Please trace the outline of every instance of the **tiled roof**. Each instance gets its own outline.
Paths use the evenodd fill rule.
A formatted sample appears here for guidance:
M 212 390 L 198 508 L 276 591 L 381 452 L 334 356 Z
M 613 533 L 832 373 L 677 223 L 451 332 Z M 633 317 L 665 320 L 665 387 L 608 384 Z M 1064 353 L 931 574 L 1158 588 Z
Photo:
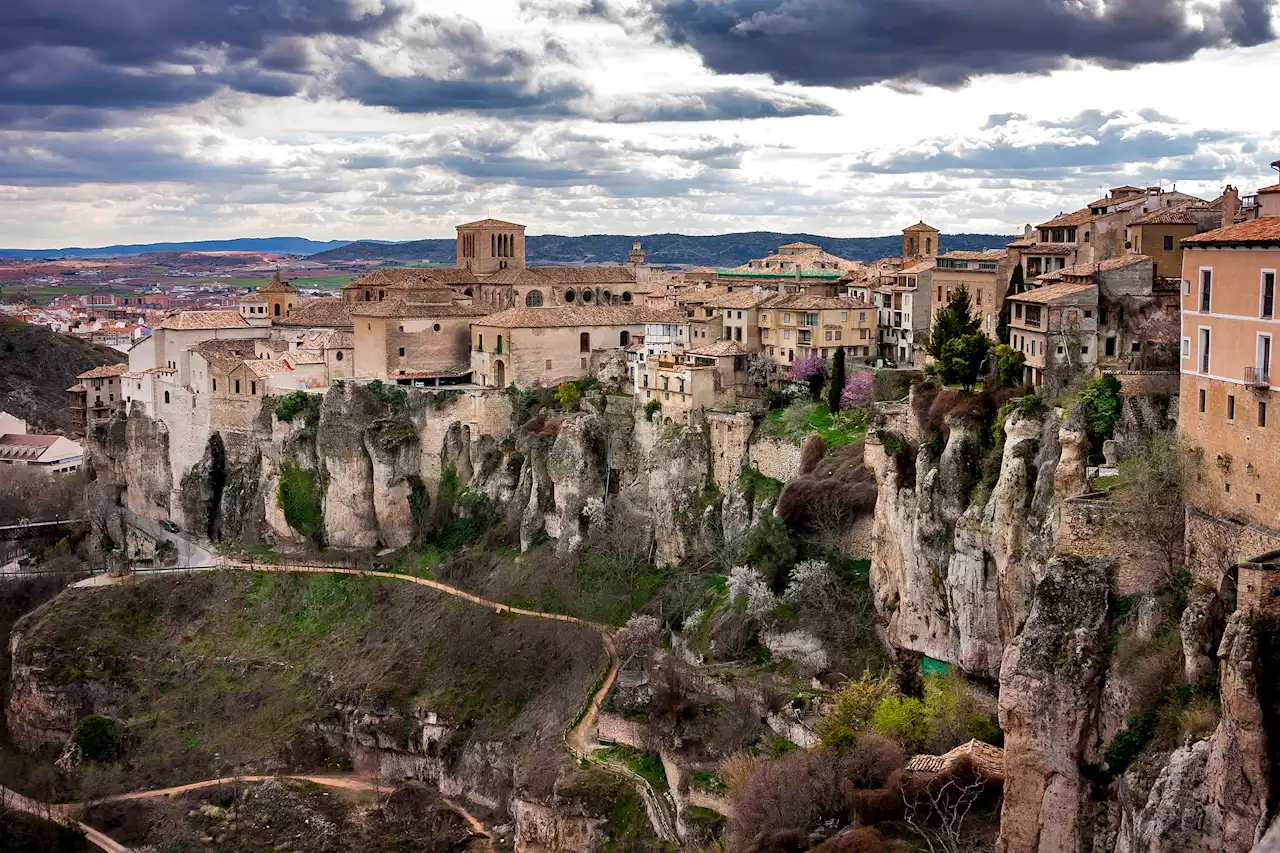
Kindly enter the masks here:
M 259 377 L 265 377 L 277 372 L 288 371 L 292 369 L 285 361 L 277 359 L 245 359 L 242 364 L 247 368 L 249 372 Z
M 1089 203 L 1088 208 L 1103 207 L 1108 207 L 1112 205 L 1119 204 L 1145 197 L 1145 191 L 1137 188 L 1127 187 L 1129 188 L 1117 188 L 1128 192 L 1122 192 L 1118 195 L 1106 197 Z
M 68 392 L 74 393 L 78 393 L 87 392 L 88 388 L 82 383 L 78 383 L 64 390 Z
M 943 755 L 918 755 L 910 759 L 906 767 L 908 772 L 925 773 L 939 773 L 949 770 L 962 760 L 968 759 L 980 775 L 990 781 L 998 781 L 1004 778 L 1004 750 L 974 739 L 951 750 Z
M 987 251 L 953 251 L 938 256 L 939 259 L 974 261 L 997 261 L 1005 258 L 1008 254 L 1007 250 L 989 250 Z
M 267 303 L 266 299 L 256 293 L 248 293 L 237 300 L 240 304 L 255 303 Z
M 1097 217 L 1091 213 L 1089 208 L 1083 208 L 1083 209 L 1060 215 L 1037 226 L 1039 229 L 1069 227 L 1082 225 L 1094 220 Z
M 353 317 L 390 318 L 474 317 L 481 317 L 489 313 L 490 309 L 483 306 L 450 302 L 415 302 L 397 296 L 378 302 L 360 302 L 353 305 L 351 313 Z
M 903 269 L 899 271 L 899 274 L 917 274 L 931 270 L 936 269 L 936 259 L 930 258 L 919 262 Z
M 0 437 L 0 459 L 19 461 L 29 461 L 38 460 L 63 436 L 53 435 L 27 434 L 7 434 Z M 74 445 L 79 449 L 80 445 Z
M 683 302 L 687 301 L 691 304 L 695 302 L 707 308 L 730 309 L 747 309 L 754 308 L 776 297 L 777 293 L 773 291 L 737 290 L 733 292 L 719 292 L 713 293 L 705 298 L 685 300 L 681 298 L 676 301 Z
M 1096 290 L 1096 285 L 1091 285 L 1068 283 L 1057 283 L 1048 285 L 1034 290 L 1010 296 L 1009 299 L 1023 303 L 1046 304 L 1061 298 L 1071 297 L 1083 294 L 1091 290 Z
M 1256 191 L 1256 194 L 1265 194 L 1280 193 L 1280 184 L 1276 184 L 1270 186 L 1261 188 Z
M 524 228 L 525 226 L 505 221 L 489 218 L 470 222 L 455 227 L 460 228 L 496 227 L 515 228 Z
M 1182 239 L 1182 245 L 1238 245 L 1243 244 L 1266 245 L 1280 245 L 1280 216 L 1267 216 Z
M 302 349 L 348 349 L 353 347 L 354 337 L 351 332 L 329 329 L 305 333 L 302 337 L 296 339 L 298 347 Z
M 286 359 L 294 364 L 324 364 L 324 358 L 320 355 L 302 349 L 283 354 L 281 358 Z
M 1195 225 L 1199 222 L 1188 210 L 1186 206 L 1177 206 L 1157 209 L 1132 221 L 1129 226 L 1156 225 Z
M 404 287 L 409 288 L 438 288 L 453 285 L 473 285 L 481 281 L 470 271 L 451 268 L 379 268 L 343 286 L 342 290 L 358 290 L 368 288 Z
M 780 247 L 780 249 L 790 249 L 813 250 L 821 250 L 821 247 L 813 244 L 802 242 L 793 242 L 795 243 L 786 244 Z
M 720 340 L 694 349 L 687 350 L 688 355 L 718 358 L 721 357 L 729 357 L 744 356 L 749 353 L 738 343 L 732 340 Z
M 221 339 L 204 341 L 192 347 L 191 351 L 196 352 L 213 366 L 223 373 L 228 373 L 235 369 L 244 361 L 255 357 L 255 340 L 230 340 Z
M 298 294 L 298 289 L 283 281 L 277 273 L 273 279 L 266 284 L 258 288 L 258 294 L 280 293 L 285 294 Z
M 127 364 L 118 364 L 114 365 L 103 365 L 77 375 L 77 379 L 98 379 L 119 377 L 128 372 L 129 369 Z
M 315 327 L 348 328 L 353 326 L 352 313 L 353 304 L 339 297 L 327 297 L 308 300 L 294 307 L 288 316 L 275 318 L 273 324 L 277 326 L 290 327 Z
M 212 310 L 208 311 L 186 311 L 166 318 L 157 328 L 169 330 L 212 330 L 238 328 L 244 328 L 248 326 L 247 322 L 237 311 L 223 310 Z
M 1072 254 L 1078 251 L 1078 247 L 1071 244 L 1047 243 L 1036 243 L 1025 250 L 1023 254 L 1032 256 L 1039 255 L 1044 255 L 1063 256 Z
M 799 294 L 795 295 L 778 296 L 768 302 L 765 307 L 772 309 L 809 310 L 867 310 L 875 307 L 857 299 L 849 297 L 831 297 Z
M 1147 255 L 1131 252 L 1116 258 L 1107 259 L 1101 262 L 1078 264 L 1058 270 L 1054 270 L 1039 277 L 1040 281 L 1051 281 L 1070 276 L 1087 276 L 1135 265 L 1154 264 L 1153 260 Z
M 541 267 L 521 269 L 510 268 L 498 271 L 484 280 L 485 284 L 497 284 L 530 287 L 543 287 L 559 285 L 636 285 L 635 274 L 630 269 L 619 266 L 600 266 L 598 267 Z
M 921 232 L 925 232 L 940 233 L 939 230 L 925 223 L 922 220 L 907 228 L 903 229 L 904 233 Z
M 1033 233 L 1032 235 L 1025 235 L 1005 244 L 1010 248 L 1027 248 L 1035 245 L 1036 241 L 1036 237 Z
M 682 311 L 633 306 L 613 306 L 575 307 L 557 306 L 540 308 L 510 308 L 488 316 L 474 324 L 497 328 L 546 328 L 592 326 L 641 325 L 648 323 L 685 323 L 688 319 Z

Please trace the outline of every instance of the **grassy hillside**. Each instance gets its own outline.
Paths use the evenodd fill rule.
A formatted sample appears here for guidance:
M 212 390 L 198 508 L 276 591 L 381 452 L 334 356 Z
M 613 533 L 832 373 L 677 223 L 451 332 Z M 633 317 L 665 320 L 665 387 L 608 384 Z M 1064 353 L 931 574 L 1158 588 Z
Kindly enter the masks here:
M 839 238 L 805 234 L 766 232 L 750 232 L 709 236 L 690 236 L 675 234 L 646 235 L 530 236 L 526 238 L 526 254 L 529 264 L 622 263 L 636 240 L 642 242 L 649 263 L 722 267 L 739 265 L 762 256 L 786 243 L 801 241 L 815 244 L 838 256 L 865 261 L 901 254 L 901 235 L 867 238 Z M 353 260 L 424 260 L 452 264 L 456 258 L 455 241 L 447 238 L 391 244 L 362 241 L 311 256 L 313 260 L 330 261 Z M 962 234 L 940 236 L 941 251 L 1001 248 L 1012 238 L 1007 236 Z
M 32 655 L 49 655 L 44 688 L 87 699 L 71 716 L 98 713 L 124 721 L 127 734 L 124 759 L 96 784 L 108 789 L 138 789 L 210 778 L 218 754 L 225 771 L 318 770 L 333 766 L 334 755 L 317 750 L 316 723 L 336 723 L 334 704 L 376 709 L 396 741 L 409 739 L 412 710 L 433 711 L 458 728 L 443 754 L 450 755 L 474 738 L 520 741 L 515 748 L 526 754 L 543 745 L 563 755 L 562 733 L 579 712 L 606 662 L 598 637 L 589 630 L 542 620 L 503 616 L 420 587 L 398 582 L 345 576 L 229 573 L 157 578 L 94 592 L 69 592 L 27 617 L 16 629 L 27 637 Z
M 77 375 L 99 365 L 124 363 L 128 358 L 119 351 L 55 333 L 44 327 L 31 325 L 0 315 L 0 409 L 28 421 L 32 431 L 69 432 L 72 426 L 66 389 L 75 384 Z

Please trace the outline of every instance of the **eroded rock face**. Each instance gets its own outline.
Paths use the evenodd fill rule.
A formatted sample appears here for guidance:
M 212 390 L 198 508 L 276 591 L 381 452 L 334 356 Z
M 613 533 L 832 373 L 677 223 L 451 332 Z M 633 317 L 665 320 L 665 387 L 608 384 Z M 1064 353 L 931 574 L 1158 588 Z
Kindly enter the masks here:
M 1081 843 L 1088 784 L 1080 769 L 1096 714 L 1101 677 L 1107 661 L 1102 650 L 1109 636 L 1109 563 L 1093 558 L 1053 558 L 1036 587 L 1031 612 L 1022 631 L 1005 653 L 1000 674 L 999 722 L 1005 733 L 1005 796 L 1002 809 L 1000 853 L 1074 853 Z
M 1176 750 L 1161 772 L 1146 801 L 1122 830 L 1115 849 L 1125 853 L 1248 853 L 1260 839 L 1266 827 L 1271 772 L 1263 706 L 1259 691 L 1259 635 L 1251 614 L 1237 613 L 1231 617 L 1218 650 L 1222 717 L 1212 736 Z
M 984 504 L 968 504 L 982 466 L 976 423 L 953 415 L 948 420 L 948 440 L 936 462 L 923 447 L 915 458 L 915 483 L 911 482 L 909 467 L 872 437 L 866 448 L 867 465 L 877 472 L 878 498 L 874 517 L 871 580 L 877 611 L 886 624 L 885 637 L 890 645 L 954 663 L 972 674 L 996 678 L 1006 646 L 1017 634 L 1030 611 L 1032 590 L 1055 546 L 1058 493 L 1054 481 L 1063 454 L 1080 476 L 1063 474 L 1062 487 L 1072 489 L 1083 476 L 1084 438 L 1067 430 L 1059 434 L 1059 415 L 1052 412 L 1029 419 L 1013 414 L 1007 421 L 999 477 Z
M 566 814 L 544 805 L 517 799 L 511 804 L 515 822 L 515 853 L 594 853 L 600 840 L 599 828 L 605 821 L 594 817 Z

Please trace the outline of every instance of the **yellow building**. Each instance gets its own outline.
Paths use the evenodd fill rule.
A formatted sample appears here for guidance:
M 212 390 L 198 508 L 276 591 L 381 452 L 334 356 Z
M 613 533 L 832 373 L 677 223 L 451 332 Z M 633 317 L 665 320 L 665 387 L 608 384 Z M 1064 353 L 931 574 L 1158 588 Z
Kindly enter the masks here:
M 268 315 L 272 318 L 287 317 L 299 301 L 299 291 L 294 287 L 286 283 L 281 277 L 278 269 L 274 275 L 272 280 L 257 290 L 258 297 L 266 299 L 268 306 Z
M 980 319 L 982 332 L 995 341 L 1000 314 L 1011 273 L 1007 264 L 1008 250 L 989 251 L 956 251 L 939 255 L 931 277 L 932 313 L 933 318 L 949 303 L 953 294 L 963 286 L 969 293 L 971 315 Z
M 815 352 L 825 359 L 831 357 L 839 347 L 843 347 L 850 358 L 870 358 L 874 356 L 876 345 L 876 311 L 872 305 L 850 298 L 797 295 L 776 297 L 759 307 L 759 318 L 761 343 L 764 350 L 779 364 L 788 365 L 807 353 Z

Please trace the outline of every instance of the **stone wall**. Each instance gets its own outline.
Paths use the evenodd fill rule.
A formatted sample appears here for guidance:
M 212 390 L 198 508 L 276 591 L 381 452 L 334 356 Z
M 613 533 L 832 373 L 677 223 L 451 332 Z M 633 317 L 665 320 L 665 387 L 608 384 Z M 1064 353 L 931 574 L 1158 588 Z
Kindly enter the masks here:
M 786 483 L 798 476 L 800 467 L 801 447 L 785 440 L 776 438 L 763 438 L 753 443 L 750 448 L 748 461 L 750 465 L 764 475 Z
M 1134 538 L 1127 526 L 1118 523 L 1119 510 L 1104 498 L 1079 497 L 1064 501 L 1059 518 L 1058 537 L 1058 553 L 1110 559 L 1114 567 L 1112 582 L 1113 594 L 1120 596 L 1149 592 L 1161 584 L 1168 557 L 1155 542 Z
M 713 479 L 719 489 L 727 492 L 738 479 L 740 471 L 748 459 L 751 434 L 754 424 L 750 414 L 731 412 L 707 411 L 705 415 L 711 450 Z
M 1265 564 L 1243 563 L 1238 570 L 1237 610 L 1267 615 L 1280 616 L 1280 566 L 1274 562 Z
M 1103 370 L 1105 374 L 1113 376 L 1119 381 L 1124 395 L 1129 397 L 1138 396 L 1171 396 L 1179 393 L 1181 374 L 1176 371 L 1139 371 Z
M 1220 591 L 1228 591 L 1237 566 L 1252 557 L 1280 549 L 1280 533 L 1258 525 L 1240 523 L 1207 514 L 1193 507 L 1188 507 L 1186 519 L 1186 567 L 1195 582 Z
M 598 719 L 597 734 L 598 740 L 622 744 L 636 749 L 647 750 L 649 742 L 648 727 L 644 721 L 614 713 L 602 712 Z

